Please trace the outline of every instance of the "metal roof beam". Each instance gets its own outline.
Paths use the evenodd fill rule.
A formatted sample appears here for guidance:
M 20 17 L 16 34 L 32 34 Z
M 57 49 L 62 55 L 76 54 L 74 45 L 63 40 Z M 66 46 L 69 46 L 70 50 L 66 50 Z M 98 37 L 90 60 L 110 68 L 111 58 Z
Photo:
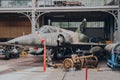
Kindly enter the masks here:
M 87 7 L 84 6 L 80 7 L 41 7 L 37 8 L 36 6 L 35 10 L 38 12 L 64 12 L 77 11 L 77 12 L 80 11 L 105 11 L 114 10 L 118 10 L 119 6 L 101 6 Z M 0 8 L 0 13 L 10 13 L 23 12 L 32 12 L 33 8 Z

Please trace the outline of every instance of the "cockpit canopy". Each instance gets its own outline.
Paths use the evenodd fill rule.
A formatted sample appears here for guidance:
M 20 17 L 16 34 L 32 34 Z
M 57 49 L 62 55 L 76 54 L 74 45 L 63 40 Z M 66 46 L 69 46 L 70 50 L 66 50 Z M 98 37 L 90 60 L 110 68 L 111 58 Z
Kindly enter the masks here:
M 58 31 L 59 29 L 59 28 L 47 25 L 43 26 L 38 30 L 39 32 L 48 33 L 53 33 Z

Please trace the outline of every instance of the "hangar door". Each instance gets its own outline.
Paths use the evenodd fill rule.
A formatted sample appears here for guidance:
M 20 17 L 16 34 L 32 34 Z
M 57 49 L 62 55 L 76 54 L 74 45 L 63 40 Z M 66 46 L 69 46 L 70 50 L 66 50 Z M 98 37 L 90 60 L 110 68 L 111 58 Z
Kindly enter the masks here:
M 25 16 L 18 14 L 1 14 L 0 17 L 0 41 L 2 41 L 13 38 L 27 34 L 31 33 L 31 25 L 29 21 Z

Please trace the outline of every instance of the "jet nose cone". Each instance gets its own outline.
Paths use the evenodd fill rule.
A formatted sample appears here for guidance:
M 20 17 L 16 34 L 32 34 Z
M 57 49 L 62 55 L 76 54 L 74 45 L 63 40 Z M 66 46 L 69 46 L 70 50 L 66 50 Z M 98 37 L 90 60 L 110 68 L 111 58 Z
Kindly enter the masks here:
M 19 44 L 19 41 L 18 41 L 14 39 L 12 40 L 7 41 L 8 43 L 13 44 Z
M 32 43 L 34 40 L 34 36 L 32 35 L 23 35 L 25 36 L 21 36 L 16 38 L 9 41 L 8 42 L 8 43 L 15 44 L 24 45 L 28 45 L 32 44 Z

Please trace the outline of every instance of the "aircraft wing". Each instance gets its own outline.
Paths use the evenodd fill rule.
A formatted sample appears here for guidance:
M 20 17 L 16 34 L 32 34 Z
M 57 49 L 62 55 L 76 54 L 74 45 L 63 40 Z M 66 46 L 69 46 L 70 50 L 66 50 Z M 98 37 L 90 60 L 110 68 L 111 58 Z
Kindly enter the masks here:
M 99 43 L 89 43 L 85 42 L 87 43 L 83 42 L 75 42 L 77 43 L 72 43 L 72 45 L 85 45 L 98 46 L 105 46 L 107 44 Z
M 107 45 L 106 44 L 100 43 L 89 43 L 79 42 L 81 43 L 77 42 L 79 43 L 71 43 L 72 46 L 78 47 L 84 50 L 88 50 L 93 47 L 95 46 L 99 46 L 103 48 Z

